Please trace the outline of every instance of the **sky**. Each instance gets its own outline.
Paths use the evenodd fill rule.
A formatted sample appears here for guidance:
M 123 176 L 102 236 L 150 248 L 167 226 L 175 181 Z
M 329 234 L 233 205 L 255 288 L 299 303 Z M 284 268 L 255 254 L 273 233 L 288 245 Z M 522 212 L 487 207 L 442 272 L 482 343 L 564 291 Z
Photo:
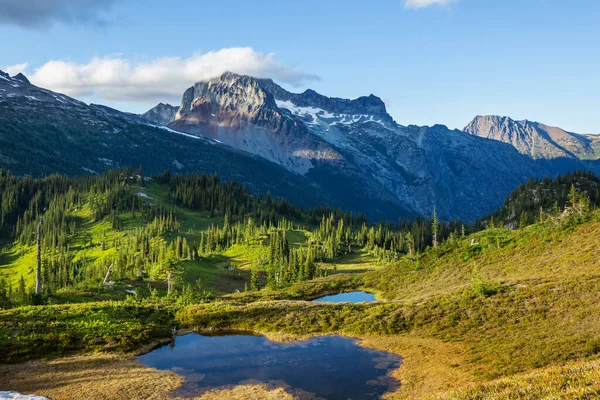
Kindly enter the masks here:
M 395 120 L 402 125 L 443 125 L 461 129 L 477 115 L 500 115 L 542 122 L 580 133 L 600 133 L 600 3 L 596 0 L 375 0 L 369 2 L 346 0 L 256 0 L 180 0 L 176 2 L 157 0 L 0 0 L 0 35 L 2 42 L 0 69 L 13 74 L 24 72 L 33 83 L 90 102 L 105 104 L 125 111 L 142 112 L 161 102 L 179 104 L 183 91 L 195 82 L 230 71 L 262 77 L 270 77 L 289 90 L 300 92 L 310 88 L 328 96 L 351 98 L 372 94 L 382 97 Z

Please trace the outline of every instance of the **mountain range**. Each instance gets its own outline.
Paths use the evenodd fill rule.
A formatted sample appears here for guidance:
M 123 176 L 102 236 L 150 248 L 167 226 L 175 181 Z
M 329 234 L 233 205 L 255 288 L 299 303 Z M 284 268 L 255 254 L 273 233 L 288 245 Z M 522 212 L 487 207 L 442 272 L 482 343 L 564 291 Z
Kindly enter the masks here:
M 169 169 L 175 172 L 218 172 L 224 179 L 234 179 L 258 193 L 270 192 L 304 205 L 327 204 L 366 214 L 375 219 L 392 219 L 432 213 L 435 208 L 442 218 L 476 219 L 499 206 L 507 194 L 532 176 L 550 176 L 576 169 L 600 170 L 593 136 L 578 135 L 540 124 L 497 117 L 478 117 L 462 131 L 436 125 L 432 127 L 401 126 L 389 115 L 382 100 L 373 95 L 350 100 L 324 96 L 312 90 L 293 94 L 270 80 L 228 73 L 195 84 L 184 92 L 180 106 L 160 104 L 142 115 L 125 113 L 100 105 L 88 105 L 69 97 L 32 85 L 22 74 L 14 77 L 0 73 L 0 167 L 17 173 L 38 175 L 59 172 L 75 175 L 98 172 L 111 167 L 142 165 L 149 174 Z
M 579 159 L 598 159 L 600 155 L 600 135 L 584 135 L 568 132 L 560 128 L 526 120 L 515 121 L 507 117 L 491 116 L 478 116 L 464 128 L 464 131 L 473 135 L 499 141 L 510 144 L 520 152 L 536 159 L 574 158 Z

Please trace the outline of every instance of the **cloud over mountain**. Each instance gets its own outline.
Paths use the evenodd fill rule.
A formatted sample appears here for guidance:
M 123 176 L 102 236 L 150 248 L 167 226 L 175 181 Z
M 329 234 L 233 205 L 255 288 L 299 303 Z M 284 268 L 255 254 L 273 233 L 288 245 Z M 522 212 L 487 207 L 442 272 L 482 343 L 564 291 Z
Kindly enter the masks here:
M 147 61 L 133 62 L 119 55 L 92 58 L 88 63 L 79 63 L 62 60 L 51 60 L 35 70 L 30 76 L 31 83 L 73 96 L 90 97 L 97 101 L 107 100 L 120 102 L 149 103 L 157 101 L 179 101 L 184 90 L 195 82 L 218 76 L 224 72 L 231 71 L 257 77 L 269 77 L 293 86 L 297 86 L 319 78 L 314 75 L 306 74 L 298 69 L 275 60 L 275 53 L 260 53 L 249 47 L 223 49 L 195 55 L 188 58 L 174 57 L 163 57 Z

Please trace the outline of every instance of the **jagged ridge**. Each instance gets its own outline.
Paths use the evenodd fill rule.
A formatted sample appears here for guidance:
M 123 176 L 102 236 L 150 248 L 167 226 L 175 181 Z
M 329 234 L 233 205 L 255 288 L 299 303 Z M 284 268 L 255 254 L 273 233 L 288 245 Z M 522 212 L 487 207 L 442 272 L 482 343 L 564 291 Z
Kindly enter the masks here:
M 548 126 L 540 123 L 526 120 L 516 121 L 508 117 L 492 116 L 478 116 L 465 127 L 464 131 L 470 134 L 511 144 L 520 152 L 536 159 L 549 159 L 560 158 L 595 159 L 599 157 L 595 147 L 597 137 L 582 135 L 566 131 L 560 128 Z

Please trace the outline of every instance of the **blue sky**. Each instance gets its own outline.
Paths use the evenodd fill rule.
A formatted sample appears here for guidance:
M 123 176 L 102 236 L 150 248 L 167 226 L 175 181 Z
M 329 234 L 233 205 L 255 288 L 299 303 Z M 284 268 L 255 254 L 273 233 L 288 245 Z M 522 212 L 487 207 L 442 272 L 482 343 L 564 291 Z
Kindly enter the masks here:
M 600 133 L 600 2 L 593 0 L 415 0 L 343 1 L 339 0 L 319 1 L 194 1 L 116 0 L 100 2 L 92 0 L 48 0 L 42 7 L 39 0 L 0 0 L 0 35 L 3 39 L 0 68 L 14 72 L 23 69 L 35 83 L 62 91 L 89 102 L 97 102 L 139 113 L 160 100 L 178 103 L 184 88 L 226 67 L 237 72 L 273 76 L 287 88 L 298 92 L 310 87 L 328 96 L 353 98 L 373 93 L 383 98 L 390 113 L 401 124 L 431 125 L 437 123 L 460 129 L 478 114 L 496 114 L 539 121 L 581 133 Z

